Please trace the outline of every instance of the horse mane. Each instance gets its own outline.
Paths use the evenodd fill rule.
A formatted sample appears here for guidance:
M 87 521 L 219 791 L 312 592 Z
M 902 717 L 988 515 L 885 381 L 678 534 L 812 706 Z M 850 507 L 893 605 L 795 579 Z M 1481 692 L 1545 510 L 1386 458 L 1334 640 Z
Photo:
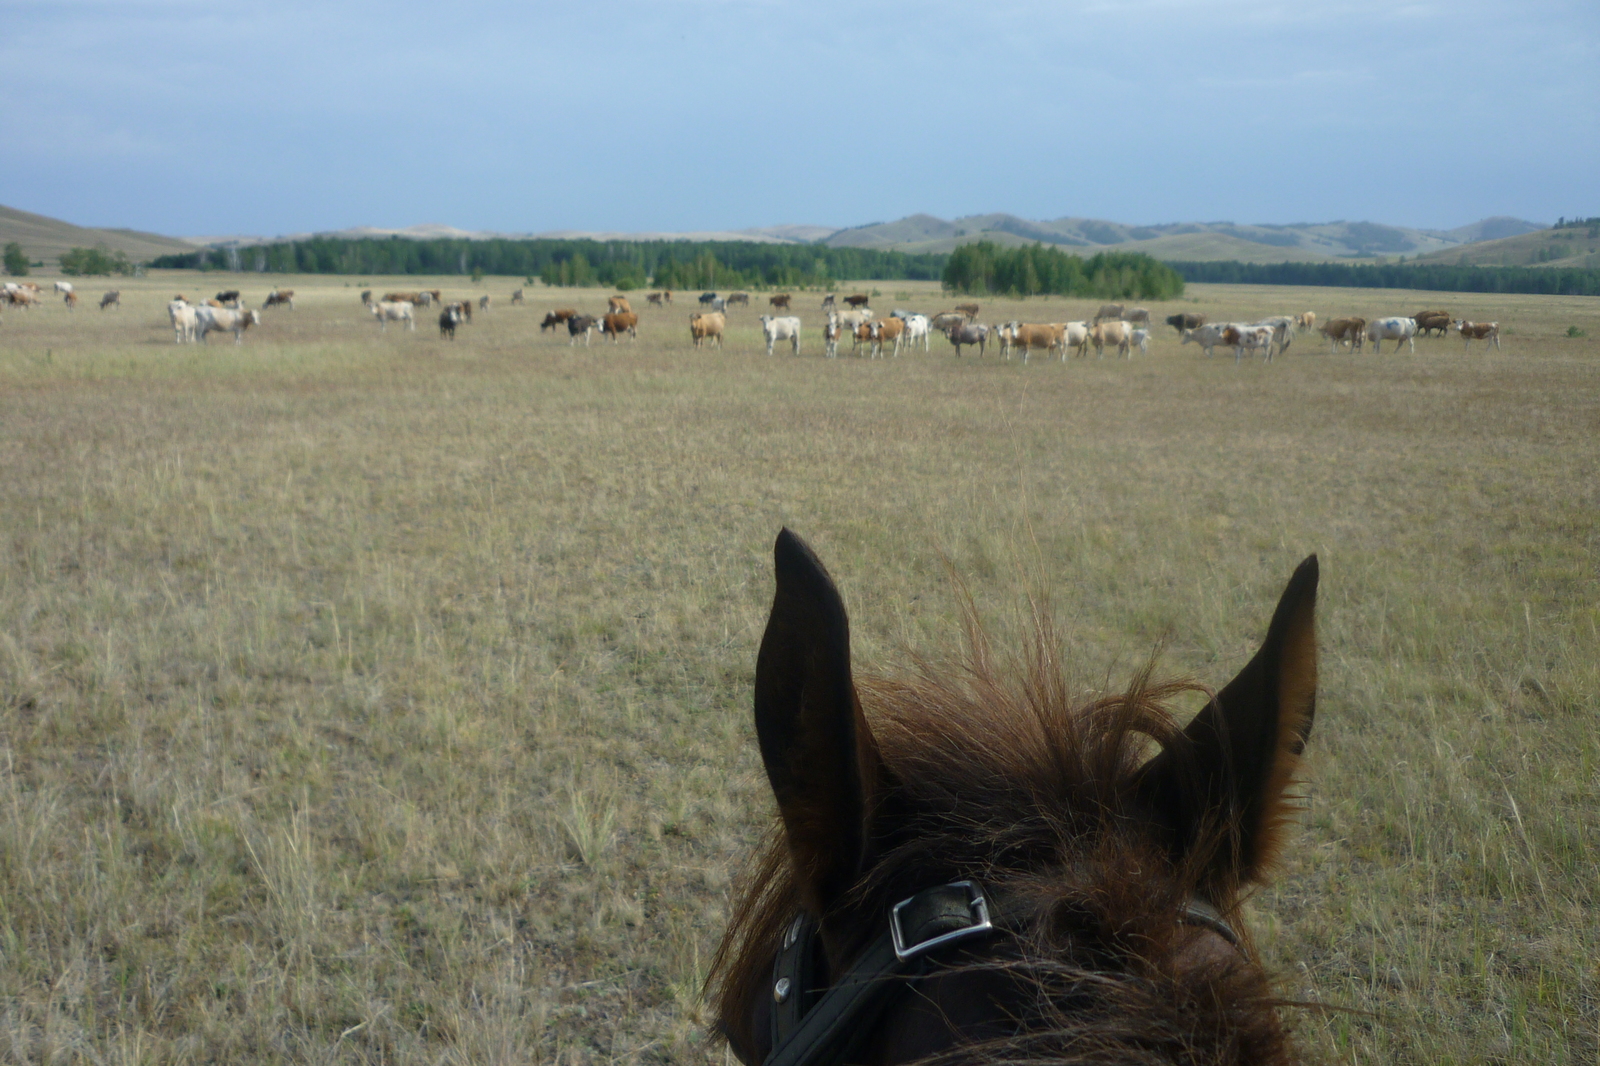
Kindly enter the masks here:
M 939 660 L 913 657 L 909 673 L 858 677 L 857 691 L 885 772 L 877 799 L 868 867 L 839 907 L 843 925 L 860 926 L 859 947 L 879 931 L 874 920 L 894 902 L 931 885 L 972 876 L 1026 901 L 1034 919 L 1005 957 L 975 967 L 1001 970 L 1038 989 L 1026 997 L 1025 1033 L 984 1047 L 985 1062 L 1122 1063 L 1189 1061 L 1288 1062 L 1289 1054 L 1264 973 L 1238 956 L 1179 965 L 1188 931 L 1173 918 L 1199 888 L 1224 914 L 1237 915 L 1240 884 L 1217 884 L 1201 859 L 1178 861 L 1130 803 L 1137 770 L 1182 732 L 1168 705 L 1191 692 L 1211 700 L 1212 692 L 1191 679 L 1156 681 L 1153 656 L 1121 693 L 1081 699 L 1071 685 L 1049 612 L 1034 610 L 1033 636 L 1015 658 L 999 659 L 964 595 L 965 651 Z M 711 967 L 707 988 L 721 1030 L 737 1050 L 753 1046 L 747 1028 L 782 933 L 802 898 L 777 820 L 736 890 L 728 928 Z M 1228 826 L 1209 826 L 1203 856 L 1224 845 Z M 1234 1053 L 1217 1056 L 1213 1043 L 1220 1037 L 1240 1042 Z

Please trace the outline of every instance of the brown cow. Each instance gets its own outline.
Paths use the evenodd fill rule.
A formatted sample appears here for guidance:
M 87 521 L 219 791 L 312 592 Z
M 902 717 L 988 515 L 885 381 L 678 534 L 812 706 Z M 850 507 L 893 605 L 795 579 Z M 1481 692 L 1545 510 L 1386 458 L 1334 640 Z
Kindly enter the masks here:
M 383 295 L 380 302 L 404 302 L 419 306 L 423 304 L 423 296 L 421 292 L 391 292 Z
M 870 324 L 873 356 L 882 358 L 882 348 L 886 341 L 893 344 L 893 353 L 897 358 L 905 326 L 904 319 L 892 317 L 888 319 L 878 320 Z
M 1425 335 L 1432 331 L 1437 331 L 1439 336 L 1445 336 L 1454 323 L 1452 317 L 1447 311 L 1439 310 L 1425 310 L 1412 315 L 1417 323 L 1418 332 Z
M 980 307 L 977 303 L 965 303 L 956 305 L 955 309 L 965 315 L 969 321 L 974 320 L 979 313 Z
M 613 296 L 608 299 L 608 313 L 631 313 L 631 307 L 628 300 L 625 296 Z
M 1349 342 L 1354 351 L 1362 351 L 1367 321 L 1360 317 L 1344 317 L 1329 320 L 1319 327 L 1318 331 L 1330 340 L 1330 351 L 1335 351 L 1342 343 Z
M 1470 348 L 1470 340 L 1479 339 L 1492 344 L 1497 349 L 1501 349 L 1499 330 L 1497 322 L 1484 323 L 1474 323 L 1464 320 L 1453 323 L 1464 340 L 1464 348 Z
M 862 343 L 869 343 L 869 349 L 873 336 L 873 326 L 871 321 L 865 320 L 855 326 L 852 336 L 852 352 L 857 351 Z
M 1103 358 L 1104 348 L 1108 345 L 1114 345 L 1120 355 L 1131 359 L 1130 343 L 1132 330 L 1128 323 L 1119 319 L 1115 321 L 1107 321 L 1092 325 L 1089 331 L 1089 339 L 1095 348 L 1098 358 Z
M 1186 331 L 1196 329 L 1203 325 L 1207 322 L 1207 316 L 1200 313 L 1188 312 L 1175 314 L 1167 317 L 1165 321 L 1174 328 L 1180 335 Z
M 622 333 L 627 333 L 631 339 L 636 340 L 638 316 L 632 311 L 607 313 L 602 320 L 602 335 L 609 335 L 614 344 Z
M 548 329 L 553 331 L 578 314 L 576 309 L 567 308 L 554 310 L 547 313 L 540 327 L 542 332 Z
M 661 292 L 651 292 L 646 295 L 647 305 L 653 305 L 659 307 L 663 305 L 663 298 Z
M 870 297 L 865 294 L 854 294 L 844 298 L 844 302 L 852 308 L 861 308 L 868 304 Z
M 64 303 L 69 310 L 75 310 L 78 304 L 78 296 L 75 291 L 67 290 L 64 296 Z
M 723 334 L 725 327 L 725 315 L 721 312 L 694 312 L 690 318 L 691 335 L 695 348 L 700 348 L 704 342 L 714 338 L 719 349 L 722 347 Z
M 1061 344 L 1065 333 L 1065 324 L 1029 324 L 1015 323 L 1010 328 L 1010 346 L 1020 348 L 1026 364 L 1031 350 L 1055 351 Z
M 1309 311 L 1301 314 L 1295 317 L 1296 330 L 1301 333 L 1308 332 L 1315 328 L 1317 316 L 1314 312 Z
M 787 293 L 773 294 L 769 299 L 769 303 L 772 308 L 786 310 L 790 309 L 791 299 L 791 295 Z
M 269 293 L 263 305 L 263 309 L 286 304 L 290 310 L 294 310 L 294 289 L 276 289 Z

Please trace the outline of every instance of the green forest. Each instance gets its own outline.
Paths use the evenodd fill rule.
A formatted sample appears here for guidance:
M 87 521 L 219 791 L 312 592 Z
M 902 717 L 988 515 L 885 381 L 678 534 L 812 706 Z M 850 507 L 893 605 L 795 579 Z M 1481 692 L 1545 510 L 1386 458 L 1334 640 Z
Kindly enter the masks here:
M 1185 281 L 1167 265 L 1143 253 L 1101 252 L 1087 259 L 1040 244 L 1005 249 L 987 240 L 958 246 L 949 256 L 940 279 L 946 289 L 961 293 L 1005 294 L 1016 297 L 1051 295 L 1165 301 L 1182 295 Z
M 1409 289 L 1458 292 L 1600 295 L 1600 270 L 1432 264 L 1434 263 L 1388 264 L 1304 263 L 1257 264 L 1226 261 L 1222 262 L 1173 262 L 1169 264 L 1189 282 Z

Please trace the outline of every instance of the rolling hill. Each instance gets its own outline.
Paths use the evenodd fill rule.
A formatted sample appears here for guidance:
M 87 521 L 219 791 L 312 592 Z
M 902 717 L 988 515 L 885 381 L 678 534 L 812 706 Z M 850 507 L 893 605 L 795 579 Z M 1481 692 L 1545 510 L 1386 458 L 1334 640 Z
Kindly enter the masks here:
M 1326 261 L 1348 258 L 1376 258 L 1446 251 L 1489 238 L 1508 238 L 1542 229 L 1538 224 L 1506 217 L 1493 218 L 1447 231 L 1416 229 L 1364 222 L 1276 225 L 1241 225 L 1230 222 L 1182 223 L 1142 226 L 1072 217 L 1036 222 L 1005 214 L 974 215 L 947 221 L 923 213 L 892 222 L 842 229 L 822 242 L 832 246 L 927 252 L 946 251 L 963 242 L 987 239 L 1005 245 L 1040 242 L 1075 248 L 1141 251 L 1167 259 L 1238 259 L 1249 262 Z
M 1416 261 L 1466 265 L 1583 268 L 1600 268 L 1600 227 L 1565 227 L 1544 229 L 1470 243 L 1416 257 Z
M 0 206 L 0 245 L 13 242 L 20 244 L 31 260 L 52 261 L 65 252 L 75 247 L 93 248 L 102 246 L 111 251 L 121 251 L 136 262 L 167 254 L 192 252 L 195 246 L 183 240 L 128 229 L 83 227 L 49 217 Z

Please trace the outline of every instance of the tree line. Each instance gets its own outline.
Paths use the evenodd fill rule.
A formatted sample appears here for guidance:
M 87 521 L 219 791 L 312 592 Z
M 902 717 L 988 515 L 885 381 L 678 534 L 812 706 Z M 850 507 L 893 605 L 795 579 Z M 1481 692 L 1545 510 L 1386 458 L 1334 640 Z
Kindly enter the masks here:
M 1102 252 L 1086 259 L 1043 244 L 1005 248 L 987 240 L 958 246 L 950 255 L 940 277 L 945 289 L 962 293 L 1004 294 L 1015 297 L 1055 295 L 1117 299 L 1168 300 L 1183 295 L 1184 279 L 1167 265 L 1143 253 Z
M 1432 291 L 1577 295 L 1600 295 L 1600 270 L 1572 268 L 1535 268 L 1518 266 L 1450 265 L 1439 263 L 1386 264 L 1307 263 L 1254 264 L 1235 261 L 1205 262 L 1176 262 L 1169 263 L 1187 282 L 1434 290 Z
M 844 279 L 939 279 L 945 256 L 811 245 L 762 244 L 753 242 L 611 241 L 534 239 L 494 239 L 490 240 L 320 237 L 241 248 L 213 249 L 159 257 L 149 264 L 156 268 L 357 275 L 491 274 L 543 279 L 547 284 L 569 286 L 602 285 L 625 290 L 651 284 L 668 289 L 826 286 Z

